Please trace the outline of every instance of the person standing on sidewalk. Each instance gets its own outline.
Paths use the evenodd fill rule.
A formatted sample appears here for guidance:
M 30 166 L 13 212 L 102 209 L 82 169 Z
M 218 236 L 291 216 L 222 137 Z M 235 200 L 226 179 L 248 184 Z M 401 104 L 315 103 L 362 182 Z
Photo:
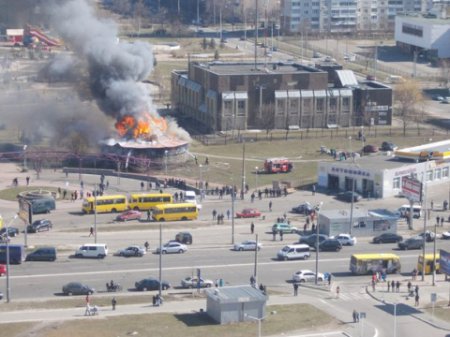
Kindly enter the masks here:
M 269 201 L 269 211 L 272 212 L 272 201 Z
M 254 234 L 254 230 L 255 226 L 253 222 L 251 222 L 251 227 L 250 225 L 251 233 L 252 234 Z
M 416 293 L 415 298 L 415 306 L 419 306 L 419 295 L 420 294 Z
M 336 298 L 339 299 L 340 292 L 340 288 L 338 285 L 336 288 Z
M 353 315 L 353 322 L 355 323 L 359 322 L 359 314 L 354 308 L 353 312 L 352 317 Z
M 298 283 L 295 282 L 293 285 L 294 292 L 294 296 L 298 296 L 298 290 L 299 286 Z
M 111 302 L 112 306 L 112 310 L 114 311 L 116 307 L 117 302 L 115 298 L 116 297 L 113 297 Z
M 391 287 L 393 293 L 395 290 L 395 282 L 393 279 L 391 282 Z

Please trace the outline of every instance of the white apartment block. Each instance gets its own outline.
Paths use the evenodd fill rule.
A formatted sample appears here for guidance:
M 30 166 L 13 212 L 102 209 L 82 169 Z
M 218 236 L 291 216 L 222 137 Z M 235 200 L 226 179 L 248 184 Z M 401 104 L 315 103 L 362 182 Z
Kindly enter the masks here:
M 420 12 L 429 8 L 429 0 L 281 0 L 281 17 L 282 29 L 287 33 L 300 33 L 304 32 L 321 33 L 348 33 L 358 31 L 368 31 L 393 30 L 395 23 L 395 18 L 397 14 L 408 12 Z

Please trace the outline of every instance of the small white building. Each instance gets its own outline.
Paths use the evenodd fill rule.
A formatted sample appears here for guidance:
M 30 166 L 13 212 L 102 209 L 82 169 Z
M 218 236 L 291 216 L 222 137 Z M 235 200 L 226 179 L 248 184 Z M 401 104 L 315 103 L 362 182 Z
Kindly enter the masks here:
M 446 140 L 415 147 L 398 150 L 391 154 L 383 152 L 358 158 L 349 158 L 345 160 L 320 162 L 318 166 L 318 187 L 332 192 L 345 191 L 351 191 L 353 182 L 355 180 L 354 190 L 365 197 L 374 198 L 382 198 L 400 195 L 402 187 L 402 177 L 406 176 L 415 178 L 429 186 L 445 183 L 449 183 L 450 179 L 449 173 L 450 169 L 450 140 Z
M 207 301 L 207 314 L 215 321 L 221 324 L 225 324 L 237 322 L 250 321 L 256 318 L 260 319 L 264 317 L 265 313 L 267 297 L 262 291 L 249 285 L 244 285 L 242 286 L 234 286 L 222 287 L 211 289 L 206 289 Z

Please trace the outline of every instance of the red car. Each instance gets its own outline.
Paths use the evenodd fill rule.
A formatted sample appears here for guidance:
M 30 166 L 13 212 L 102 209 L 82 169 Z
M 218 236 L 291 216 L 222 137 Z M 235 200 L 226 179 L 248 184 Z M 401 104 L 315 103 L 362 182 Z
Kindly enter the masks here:
M 143 214 L 139 211 L 135 210 L 127 210 L 118 215 L 116 218 L 117 221 L 140 220 L 142 215 Z
M 4 264 L 0 264 L 0 276 L 5 275 L 6 275 L 6 266 Z
M 365 145 L 363 148 L 363 152 L 366 153 L 375 153 L 379 151 L 379 148 L 377 146 L 373 145 Z
M 261 216 L 261 214 L 257 209 L 251 208 L 246 208 L 241 211 L 242 212 L 237 212 L 236 215 L 237 218 L 252 218 Z

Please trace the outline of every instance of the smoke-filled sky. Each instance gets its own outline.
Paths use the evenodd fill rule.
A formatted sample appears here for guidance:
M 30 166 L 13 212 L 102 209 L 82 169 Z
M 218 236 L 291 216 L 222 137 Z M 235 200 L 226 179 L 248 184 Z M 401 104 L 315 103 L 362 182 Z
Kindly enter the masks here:
M 80 119 L 90 120 L 90 131 L 96 127 L 97 131 L 91 132 L 91 136 L 96 135 L 99 140 L 109 133 L 109 136 L 116 136 L 112 132 L 115 121 L 126 114 L 130 114 L 137 117 L 144 112 L 157 116 L 157 111 L 146 88 L 141 82 L 149 77 L 153 69 L 153 56 L 151 46 L 147 43 L 138 42 L 130 43 L 118 40 L 118 26 L 110 19 L 98 18 L 92 5 L 86 0 L 69 0 L 65 1 L 43 0 L 40 4 L 40 12 L 45 13 L 45 18 L 49 19 L 49 25 L 53 33 L 63 40 L 64 44 L 71 52 L 58 54 L 46 68 L 51 78 L 63 78 L 76 80 L 73 84 L 77 91 L 89 89 L 102 113 L 95 109 L 86 112 L 86 105 L 77 100 L 73 99 L 66 103 L 73 106 L 62 111 L 58 111 L 56 107 L 49 109 L 47 100 L 38 108 L 34 109 L 33 114 L 41 115 L 44 110 L 46 120 L 54 121 L 54 126 L 61 130 L 61 125 L 65 120 L 76 121 Z M 189 135 L 185 131 L 178 127 L 175 121 L 168 121 L 168 133 L 188 141 Z M 104 123 L 105 115 L 112 117 L 110 123 Z M 46 128 L 50 133 L 51 124 Z M 69 122 L 68 129 L 74 124 Z M 93 116 L 103 113 L 103 116 Z

